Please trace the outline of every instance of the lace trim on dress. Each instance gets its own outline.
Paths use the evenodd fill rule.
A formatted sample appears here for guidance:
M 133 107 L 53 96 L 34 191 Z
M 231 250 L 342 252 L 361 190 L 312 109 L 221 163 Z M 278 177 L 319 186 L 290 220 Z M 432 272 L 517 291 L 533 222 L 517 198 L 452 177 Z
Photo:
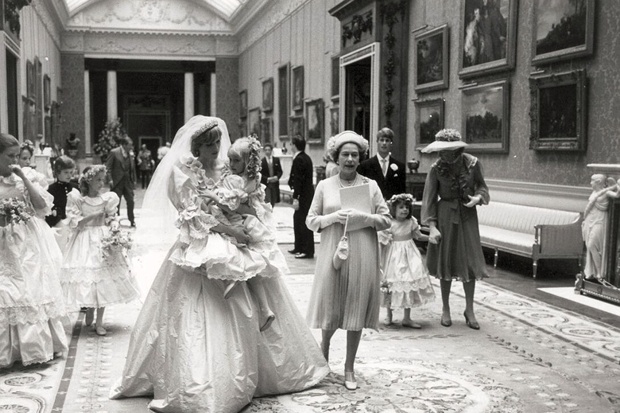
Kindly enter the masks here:
M 104 263 L 105 267 L 96 267 L 90 268 L 86 267 L 72 268 L 68 268 L 64 267 L 62 271 L 62 277 L 61 284 L 76 283 L 90 284 L 108 280 L 125 280 L 130 271 L 123 257 L 112 260 L 108 257 Z M 88 277 L 83 276 L 88 272 Z
M 214 216 L 203 211 L 197 206 L 193 205 L 179 212 L 179 215 L 175 223 L 180 230 L 179 240 L 183 243 L 188 244 L 190 243 L 192 239 L 203 239 L 208 236 L 212 228 L 220 224 L 220 223 Z
M 53 302 L 43 304 L 13 307 L 0 308 L 0 324 L 4 325 L 31 324 L 35 324 L 49 320 L 49 319 L 58 318 L 66 315 L 66 313 L 64 305 Z

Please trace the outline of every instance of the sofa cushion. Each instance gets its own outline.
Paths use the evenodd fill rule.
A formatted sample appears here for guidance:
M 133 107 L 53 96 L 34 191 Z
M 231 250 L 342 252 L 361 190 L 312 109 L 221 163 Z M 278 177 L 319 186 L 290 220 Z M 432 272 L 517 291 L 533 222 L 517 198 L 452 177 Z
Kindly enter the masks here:
M 480 226 L 485 226 L 528 234 L 530 241 L 530 248 L 533 242 L 535 231 L 535 225 L 542 224 L 549 224 L 554 225 L 571 223 L 575 221 L 579 218 L 579 213 L 552 209 L 496 202 L 491 201 L 488 205 L 479 207 L 477 209 Z
M 535 240 L 534 235 L 485 225 L 479 225 L 481 242 L 483 246 L 492 247 L 502 250 L 528 256 L 532 254 L 532 247 Z

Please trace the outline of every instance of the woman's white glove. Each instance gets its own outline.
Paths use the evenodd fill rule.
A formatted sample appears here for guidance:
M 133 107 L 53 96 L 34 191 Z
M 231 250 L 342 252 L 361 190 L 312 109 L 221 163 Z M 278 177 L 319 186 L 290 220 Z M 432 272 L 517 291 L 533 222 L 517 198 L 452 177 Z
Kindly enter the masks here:
M 464 206 L 470 208 L 474 207 L 476 205 L 480 204 L 482 198 L 480 195 L 476 195 L 474 196 L 468 195 L 469 199 L 470 199 L 469 202 L 465 203 Z
M 342 210 L 340 210 L 323 216 L 322 221 L 322 225 L 320 226 L 324 228 L 337 223 L 339 223 L 344 224 L 346 220 L 346 213 L 344 213 L 344 215 Z
M 441 234 L 439 230 L 434 226 L 431 226 L 429 232 L 428 241 L 433 244 L 438 244 L 441 240 Z

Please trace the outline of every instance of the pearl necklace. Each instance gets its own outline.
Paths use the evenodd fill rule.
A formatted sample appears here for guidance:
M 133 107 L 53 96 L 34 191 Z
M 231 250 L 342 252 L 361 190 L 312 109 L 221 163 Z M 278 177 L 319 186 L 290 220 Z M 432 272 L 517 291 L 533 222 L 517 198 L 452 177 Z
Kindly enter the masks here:
M 339 175 L 339 182 L 341 187 L 344 187 L 353 186 L 357 179 L 357 175 L 351 180 L 343 180 Z

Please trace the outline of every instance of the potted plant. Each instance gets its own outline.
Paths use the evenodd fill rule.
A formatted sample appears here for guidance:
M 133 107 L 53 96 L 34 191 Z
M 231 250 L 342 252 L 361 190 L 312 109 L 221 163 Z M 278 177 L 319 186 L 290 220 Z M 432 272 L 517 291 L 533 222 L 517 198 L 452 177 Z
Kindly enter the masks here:
M 118 146 L 118 140 L 126 135 L 126 133 L 119 118 L 113 120 L 107 121 L 104 128 L 99 135 L 98 140 L 93 147 L 93 150 L 95 154 L 99 155 L 102 163 L 105 163 L 109 152 L 114 148 Z

